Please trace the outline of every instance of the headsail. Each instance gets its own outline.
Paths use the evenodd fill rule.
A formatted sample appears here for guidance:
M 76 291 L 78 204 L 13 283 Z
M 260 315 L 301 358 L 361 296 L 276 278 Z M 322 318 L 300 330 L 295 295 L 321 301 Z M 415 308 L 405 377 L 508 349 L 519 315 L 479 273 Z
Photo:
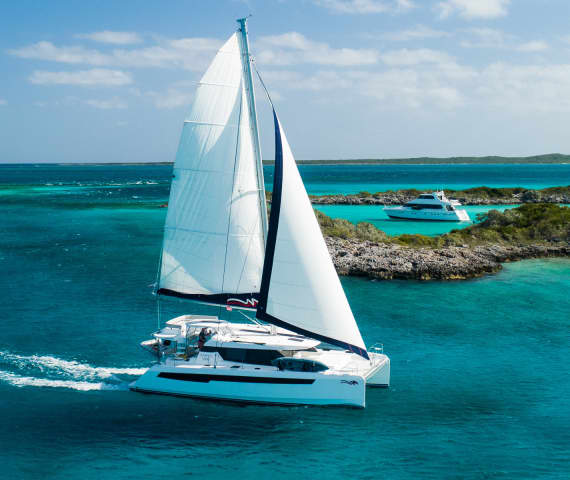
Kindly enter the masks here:
M 259 197 L 265 193 L 258 186 L 256 161 L 250 127 L 248 101 L 244 87 L 242 62 L 237 34 L 233 34 L 221 48 L 199 84 L 191 112 L 185 121 L 175 162 L 165 229 L 159 280 L 158 293 L 212 303 L 226 304 L 230 298 L 234 304 L 252 307 L 257 303 L 264 255 L 263 216 L 261 210 L 266 204 Z
M 369 359 L 364 343 L 335 269 L 285 135 L 274 111 L 276 145 L 274 181 L 271 212 L 257 318 L 316 339 L 348 349 Z

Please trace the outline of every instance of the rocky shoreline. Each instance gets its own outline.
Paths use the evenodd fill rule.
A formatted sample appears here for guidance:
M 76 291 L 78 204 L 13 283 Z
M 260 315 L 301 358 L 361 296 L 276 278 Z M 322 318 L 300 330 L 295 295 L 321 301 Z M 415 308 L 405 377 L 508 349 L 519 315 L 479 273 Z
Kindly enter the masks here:
M 446 196 L 458 200 L 464 205 L 513 205 L 530 203 L 570 204 L 570 187 L 559 187 L 540 190 L 534 190 L 518 188 L 514 189 L 489 189 L 481 188 L 462 191 L 445 190 Z M 318 205 L 401 205 L 414 199 L 422 192 L 413 190 L 400 190 L 398 191 L 380 192 L 373 194 L 365 192 L 352 195 L 333 195 L 311 196 L 311 203 Z
M 392 244 L 386 244 L 327 236 L 325 240 L 338 273 L 342 275 L 362 276 L 379 279 L 451 280 L 468 279 L 499 271 L 502 267 L 502 263 L 534 258 L 557 257 L 570 257 L 570 245 L 564 242 L 552 244 L 511 245 L 455 246 L 436 248 L 414 248 Z

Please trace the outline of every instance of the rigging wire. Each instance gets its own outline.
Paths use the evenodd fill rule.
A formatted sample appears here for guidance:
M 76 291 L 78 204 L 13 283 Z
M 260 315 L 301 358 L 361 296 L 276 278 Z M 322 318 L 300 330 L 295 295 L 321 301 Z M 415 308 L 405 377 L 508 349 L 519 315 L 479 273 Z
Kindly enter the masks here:
M 235 186 L 236 178 L 236 169 L 239 149 L 240 141 L 241 115 L 243 103 L 243 95 L 240 95 L 240 106 L 238 116 L 236 144 L 233 169 L 232 188 L 231 192 L 232 198 Z M 231 222 L 231 213 L 232 209 L 233 199 L 229 203 L 229 214 L 227 230 L 226 236 L 226 240 L 224 260 L 224 267 L 222 279 L 222 293 L 224 290 L 225 277 L 227 262 L 227 256 Z M 240 91 L 241 94 L 241 88 Z
M 251 63 L 253 66 L 259 80 L 265 92 L 270 104 L 274 111 L 275 111 L 275 107 L 272 100 L 268 90 L 264 82 L 258 69 L 257 68 L 255 60 L 253 56 L 251 56 Z

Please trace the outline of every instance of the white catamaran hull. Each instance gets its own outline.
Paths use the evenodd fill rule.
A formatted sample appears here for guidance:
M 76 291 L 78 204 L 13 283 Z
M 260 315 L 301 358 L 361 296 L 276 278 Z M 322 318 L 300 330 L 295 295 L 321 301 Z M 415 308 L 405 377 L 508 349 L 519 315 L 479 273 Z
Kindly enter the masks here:
M 259 367 L 211 366 L 184 364 L 156 364 L 130 386 L 131 390 L 144 393 L 149 393 L 251 403 L 286 405 L 307 405 L 365 407 L 365 386 L 388 387 L 390 376 L 390 363 L 388 357 L 378 354 L 372 354 L 374 364 L 362 374 L 282 371 L 269 367 Z

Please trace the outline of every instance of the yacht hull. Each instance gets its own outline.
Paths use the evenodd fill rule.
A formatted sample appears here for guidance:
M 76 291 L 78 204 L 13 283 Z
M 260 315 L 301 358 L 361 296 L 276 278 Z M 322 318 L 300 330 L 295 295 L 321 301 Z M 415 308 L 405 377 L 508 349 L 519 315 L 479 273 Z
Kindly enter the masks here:
M 388 388 L 390 383 L 390 359 L 386 355 L 370 353 L 370 355 L 375 365 L 369 370 L 365 376 L 366 380 L 366 385 L 370 387 L 384 388 Z
M 458 222 L 470 221 L 470 218 L 465 210 L 449 211 L 432 211 L 407 209 L 400 207 L 394 207 L 392 208 L 384 208 L 384 212 L 392 219 L 421 221 Z
M 180 366 L 170 366 L 158 364 L 151 368 L 130 386 L 131 390 L 144 393 L 150 393 L 250 403 L 281 405 L 299 405 L 344 406 L 365 408 L 365 390 L 367 379 L 360 375 L 348 375 L 326 374 L 315 372 L 301 372 L 248 368 L 209 367 L 188 365 Z

